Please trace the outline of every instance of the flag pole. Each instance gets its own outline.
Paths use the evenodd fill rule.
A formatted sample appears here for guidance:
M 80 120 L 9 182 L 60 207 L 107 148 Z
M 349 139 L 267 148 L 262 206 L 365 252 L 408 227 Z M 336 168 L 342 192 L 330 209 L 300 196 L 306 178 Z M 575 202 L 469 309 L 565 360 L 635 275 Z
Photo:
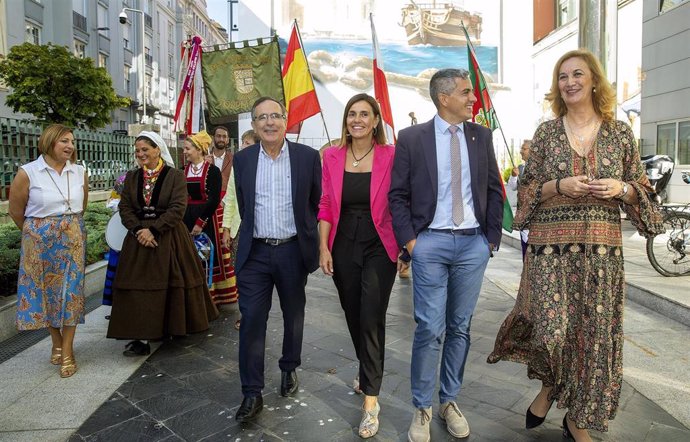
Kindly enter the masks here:
M 497 112 L 494 112 L 495 117 L 503 139 L 505 147 L 510 159 L 511 167 L 516 167 L 511 151 L 508 149 L 508 145 L 502 126 L 498 117 Z M 463 21 L 461 19 L 461 26 L 465 35 L 467 44 L 475 59 L 479 63 L 468 33 Z M 485 78 L 481 69 L 478 69 L 478 72 L 481 77 L 481 79 L 488 91 L 488 82 L 486 82 Z
M 301 34 L 299 30 L 298 23 L 295 18 L 293 22 L 297 32 L 297 36 L 302 52 L 302 54 L 305 59 L 305 63 L 310 76 L 311 81 L 314 86 L 314 92 L 315 90 L 315 85 L 314 81 L 306 56 L 304 45 L 302 41 Z M 331 141 L 323 114 L 318 97 L 318 94 L 315 93 L 316 99 L 319 104 L 319 112 L 321 116 L 324 129 L 326 133 L 329 145 L 331 144 Z M 297 141 L 301 132 L 302 125 L 300 122 L 300 132 L 298 132 Z

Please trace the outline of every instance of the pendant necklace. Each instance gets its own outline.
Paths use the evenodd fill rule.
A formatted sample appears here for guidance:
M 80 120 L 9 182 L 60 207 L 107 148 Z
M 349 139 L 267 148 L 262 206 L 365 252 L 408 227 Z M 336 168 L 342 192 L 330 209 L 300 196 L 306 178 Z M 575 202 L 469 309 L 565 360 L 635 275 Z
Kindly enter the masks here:
M 576 152 L 582 157 L 586 156 L 588 152 L 594 143 L 598 130 L 600 126 L 600 122 L 594 125 L 591 131 L 588 135 L 582 135 L 575 133 L 568 122 L 567 118 L 564 115 L 563 119 L 567 137 L 571 141 L 571 145 Z M 586 125 L 582 127 L 587 127 Z
M 67 195 L 66 199 L 64 194 L 52 176 L 49 170 L 47 170 L 48 175 L 51 180 L 61 196 L 67 206 L 67 214 L 72 214 L 73 213 L 70 200 L 71 198 L 70 189 L 69 176 L 69 172 L 64 172 L 67 173 Z
M 194 163 L 190 163 L 190 165 L 192 173 L 193 176 L 197 176 L 201 174 L 203 167 L 203 162 L 204 161 L 200 162 L 198 167 L 196 167 Z
M 374 146 L 374 144 L 373 143 L 371 147 L 361 158 L 357 158 L 354 153 L 354 151 L 352 145 L 350 145 L 350 149 L 354 160 L 352 163 L 353 168 L 354 167 L 358 167 L 361 161 L 373 150 Z

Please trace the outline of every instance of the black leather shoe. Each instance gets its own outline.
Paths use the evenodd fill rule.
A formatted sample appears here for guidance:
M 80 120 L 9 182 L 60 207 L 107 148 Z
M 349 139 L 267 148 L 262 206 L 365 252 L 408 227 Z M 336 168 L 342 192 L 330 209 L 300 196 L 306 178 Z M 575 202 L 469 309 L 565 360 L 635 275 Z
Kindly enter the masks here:
M 236 421 L 241 422 L 248 422 L 252 420 L 262 411 L 263 407 L 263 400 L 262 396 L 256 396 L 254 397 L 244 397 L 243 401 L 238 410 L 235 417 Z
M 124 356 L 131 357 L 142 356 L 150 354 L 150 344 L 148 343 L 145 344 L 139 340 L 135 340 L 130 342 L 126 345 L 125 350 L 123 353 Z
M 281 371 L 281 385 L 280 394 L 285 397 L 294 394 L 297 390 L 299 383 L 295 370 L 289 371 Z
M 531 403 L 526 412 L 526 429 L 531 429 L 535 428 L 540 425 L 545 421 L 546 415 L 542 417 L 536 415 L 531 412 Z M 553 403 L 553 399 L 550 404 L 549 409 Z M 547 413 L 548 415 L 548 410 Z

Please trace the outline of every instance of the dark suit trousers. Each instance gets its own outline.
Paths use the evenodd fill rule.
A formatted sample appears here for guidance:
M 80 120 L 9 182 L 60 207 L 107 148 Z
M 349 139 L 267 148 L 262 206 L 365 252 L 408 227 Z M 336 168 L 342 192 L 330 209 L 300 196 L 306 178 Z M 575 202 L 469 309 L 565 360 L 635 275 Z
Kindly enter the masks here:
M 332 252 L 334 271 L 333 279 L 339 294 L 341 305 L 344 310 L 349 331 L 360 365 L 359 371 L 360 387 L 365 395 L 378 396 L 382 381 L 384 362 L 386 314 L 392 288 L 397 271 L 396 264 L 391 261 L 378 236 L 362 241 L 357 239 L 353 240 L 342 234 L 340 229 L 334 240 Z
M 272 302 L 273 288 L 277 289 L 284 321 L 282 356 L 279 361 L 279 366 L 282 371 L 293 370 L 301 364 L 301 352 L 303 333 L 305 302 L 305 288 L 308 274 L 301 257 L 298 240 L 275 246 L 269 245 L 253 239 L 252 247 L 248 259 L 237 276 L 238 291 L 243 295 L 238 298 L 242 321 L 240 332 L 239 365 L 243 396 L 250 397 L 261 395 L 264 384 L 264 365 L 267 322 Z

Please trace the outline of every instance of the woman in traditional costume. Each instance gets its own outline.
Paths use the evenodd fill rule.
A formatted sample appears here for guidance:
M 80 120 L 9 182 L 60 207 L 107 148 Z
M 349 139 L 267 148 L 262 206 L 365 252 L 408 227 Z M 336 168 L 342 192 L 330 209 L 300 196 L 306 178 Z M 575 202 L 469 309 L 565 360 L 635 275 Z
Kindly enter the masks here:
M 180 336 L 208 329 L 210 321 L 219 315 L 211 299 L 201 263 L 183 219 L 187 203 L 186 179 L 182 171 L 172 167 L 172 159 L 162 138 L 154 132 L 144 131 L 135 139 L 135 156 L 140 167 L 128 173 L 124 183 L 119 209 L 122 222 L 129 232 L 124 241 L 113 285 L 113 304 L 107 337 L 119 339 L 133 339 L 125 347 L 124 356 L 136 356 L 150 354 L 149 341 L 170 336 Z
M 213 139 L 204 131 L 196 134 L 188 136 L 184 143 L 184 153 L 187 164 L 185 168 L 185 175 L 187 182 L 188 201 L 184 218 L 184 222 L 191 235 L 207 234 L 214 246 L 212 285 L 210 291 L 213 301 L 217 306 L 237 302 L 237 292 L 234 271 L 229 254 L 223 254 L 221 219 L 215 215 L 221 200 L 222 178 L 220 170 L 214 165 L 204 160 Z

